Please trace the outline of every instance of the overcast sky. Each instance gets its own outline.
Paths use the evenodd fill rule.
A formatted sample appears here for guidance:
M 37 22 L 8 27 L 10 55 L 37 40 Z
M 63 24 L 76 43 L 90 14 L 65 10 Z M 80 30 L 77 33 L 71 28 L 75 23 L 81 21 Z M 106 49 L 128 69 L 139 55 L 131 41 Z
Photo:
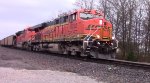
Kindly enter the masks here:
M 0 39 L 1 39 L 10 35 L 11 35 L 20 30 L 22 30 L 27 27 L 30 26 L 32 26 L 42 22 L 50 20 L 51 18 L 55 18 L 58 14 L 58 12 L 62 12 L 67 11 L 74 9 L 74 5 L 72 4 L 76 1 L 74 0 L 0 0 Z

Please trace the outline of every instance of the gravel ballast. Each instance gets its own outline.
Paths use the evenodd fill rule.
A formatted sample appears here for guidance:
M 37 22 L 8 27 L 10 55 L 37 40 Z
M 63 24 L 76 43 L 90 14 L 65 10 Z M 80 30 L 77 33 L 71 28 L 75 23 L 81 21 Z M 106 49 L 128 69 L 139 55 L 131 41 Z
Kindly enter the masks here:
M 79 60 L 61 57 L 55 56 L 50 56 L 53 54 L 44 54 L 19 50 L 0 47 L 0 67 L 5 67 L 6 69 L 11 70 L 11 72 L 5 71 L 5 69 L 1 68 L 0 69 L 0 79 L 2 79 L 1 76 L 2 76 L 6 79 L 10 78 L 15 79 L 15 78 L 20 80 L 18 81 L 22 83 L 28 83 L 25 81 L 21 79 L 26 78 L 31 78 L 40 79 L 42 78 L 43 80 L 36 82 L 36 80 L 32 80 L 31 79 L 31 83 L 43 83 L 43 81 L 46 81 L 53 80 L 51 83 L 97 83 L 143 83 L 150 83 L 150 72 L 148 69 L 146 70 L 135 68 L 126 67 L 107 64 L 103 64 L 97 63 L 87 62 Z M 11 73 L 10 76 L 3 76 L 6 74 L 2 72 Z M 21 75 L 24 74 L 28 76 L 26 77 L 16 77 L 20 75 Z M 12 74 L 12 72 L 17 72 L 19 73 L 16 75 Z M 60 79 L 65 80 L 60 82 Z M 9 68 L 14 68 L 12 69 L 8 69 Z M 17 83 L 19 82 L 14 81 Z M 28 73 L 29 75 L 29 76 L 27 75 Z M 51 77 L 53 78 L 48 78 Z

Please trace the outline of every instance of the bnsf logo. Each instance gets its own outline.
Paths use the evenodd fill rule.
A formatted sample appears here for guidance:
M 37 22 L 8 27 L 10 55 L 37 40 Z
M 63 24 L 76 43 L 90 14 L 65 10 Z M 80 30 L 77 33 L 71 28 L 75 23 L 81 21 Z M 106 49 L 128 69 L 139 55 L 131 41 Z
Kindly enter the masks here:
M 101 26 L 97 25 L 89 25 L 87 29 L 85 30 L 94 30 L 102 28 Z

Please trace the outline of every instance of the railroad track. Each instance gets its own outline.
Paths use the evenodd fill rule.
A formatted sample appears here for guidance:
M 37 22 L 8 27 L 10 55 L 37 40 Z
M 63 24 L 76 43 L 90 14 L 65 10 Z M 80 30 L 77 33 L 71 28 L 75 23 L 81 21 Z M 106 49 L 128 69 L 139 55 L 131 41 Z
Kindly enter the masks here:
M 58 56 L 72 59 L 82 60 L 83 61 L 96 63 L 107 64 L 119 66 L 123 66 L 132 68 L 136 68 L 141 69 L 150 70 L 150 63 L 139 62 L 127 61 L 123 60 L 111 59 L 107 60 L 109 59 L 103 59 L 89 58 L 83 57 L 69 56 L 66 55 L 64 56 L 56 54 L 54 54 L 54 56 Z
M 150 63 L 138 62 L 129 61 L 123 60 L 111 59 L 107 60 L 109 59 L 101 59 L 91 58 L 83 57 L 71 56 L 59 54 L 52 54 L 55 56 L 68 58 L 73 59 L 84 61 L 89 62 L 97 63 L 106 64 L 114 65 L 118 66 L 116 65 L 120 66 L 124 66 L 132 68 L 136 68 L 141 69 L 150 70 Z
M 123 66 L 134 68 L 143 69 L 150 70 L 150 63 L 139 62 L 127 61 L 123 60 L 109 59 L 111 60 L 103 59 L 89 59 L 90 62 L 102 63 L 106 64 L 105 63 L 114 65 L 118 66 L 116 65 Z
M 150 70 L 150 63 L 139 62 L 127 61 L 123 60 L 111 59 L 107 60 L 109 59 L 101 59 L 91 58 L 83 57 L 75 56 L 71 55 L 73 56 L 61 54 L 52 53 L 43 51 L 44 52 L 34 52 L 36 53 L 44 54 L 48 55 L 51 54 L 51 56 L 54 56 L 66 58 L 79 60 L 89 62 L 97 63 L 106 64 L 120 66 L 124 66 L 128 67 L 133 68 L 143 69 Z M 29 52 L 33 52 L 34 51 L 27 51 Z M 28 50 L 24 50 L 22 51 L 26 51 Z M 13 49 L 15 48 L 10 48 Z M 19 50 L 21 50 L 20 48 Z

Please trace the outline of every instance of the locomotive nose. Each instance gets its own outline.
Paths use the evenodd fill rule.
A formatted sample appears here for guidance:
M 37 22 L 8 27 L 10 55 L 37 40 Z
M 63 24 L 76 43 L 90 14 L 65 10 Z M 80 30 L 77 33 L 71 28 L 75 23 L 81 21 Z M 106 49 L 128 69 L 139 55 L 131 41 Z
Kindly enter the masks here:
M 111 33 L 110 28 L 111 27 L 104 26 L 104 28 L 102 28 L 102 40 L 105 41 L 110 41 L 111 40 L 111 36 L 110 31 Z

